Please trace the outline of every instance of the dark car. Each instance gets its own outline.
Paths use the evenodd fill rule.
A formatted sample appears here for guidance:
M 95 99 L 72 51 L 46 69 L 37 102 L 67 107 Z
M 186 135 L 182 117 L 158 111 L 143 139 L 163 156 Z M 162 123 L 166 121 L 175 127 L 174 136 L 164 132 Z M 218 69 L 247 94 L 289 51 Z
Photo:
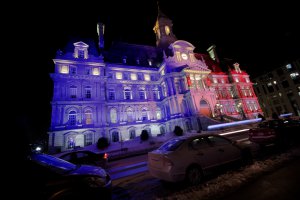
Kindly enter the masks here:
M 106 153 L 97 153 L 87 150 L 75 150 L 73 151 L 61 153 L 55 156 L 75 164 L 83 164 L 99 166 L 103 168 L 107 168 L 108 156 L 108 154 Z
M 24 187 L 30 190 L 29 195 L 29 199 L 44 199 L 51 200 L 74 199 L 111 199 L 111 186 L 112 182 L 110 176 L 103 168 L 89 165 L 77 165 L 47 154 L 37 153 L 32 153 L 28 158 L 26 165 L 26 179 L 28 183 Z
M 300 129 L 300 123 L 298 120 L 282 119 L 274 119 L 270 120 L 267 120 L 262 122 L 258 124 L 258 126 L 249 130 L 249 140 L 262 146 L 273 144 L 281 146 L 286 146 L 292 143 L 295 139 L 299 138 L 300 134 L 299 135 Z

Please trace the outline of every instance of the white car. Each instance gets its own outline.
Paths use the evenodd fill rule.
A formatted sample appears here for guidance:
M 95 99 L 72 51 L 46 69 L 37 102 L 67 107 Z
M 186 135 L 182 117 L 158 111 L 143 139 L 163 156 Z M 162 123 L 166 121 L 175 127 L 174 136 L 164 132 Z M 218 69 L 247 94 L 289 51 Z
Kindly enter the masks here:
M 151 175 L 159 179 L 171 182 L 176 182 L 186 180 L 193 185 L 199 184 L 202 180 L 205 174 L 206 170 L 229 163 L 236 161 L 242 161 L 252 157 L 250 149 L 239 145 L 234 141 L 220 135 L 209 133 L 204 133 L 191 136 L 183 136 L 171 139 L 155 150 L 148 153 L 148 168 Z

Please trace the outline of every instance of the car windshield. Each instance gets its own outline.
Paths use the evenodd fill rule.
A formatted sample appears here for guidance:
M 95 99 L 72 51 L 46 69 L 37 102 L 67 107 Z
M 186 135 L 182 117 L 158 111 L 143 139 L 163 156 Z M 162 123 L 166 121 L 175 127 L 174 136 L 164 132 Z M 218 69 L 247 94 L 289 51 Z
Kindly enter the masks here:
M 55 157 L 50 155 L 44 154 L 33 154 L 31 157 L 31 159 L 35 162 L 48 168 L 52 170 L 62 174 L 76 169 L 77 167 L 77 165 L 71 163 L 61 159 Z
M 158 150 L 167 151 L 173 151 L 177 149 L 185 140 L 186 139 L 182 139 L 174 138 L 176 139 L 172 139 L 167 142 L 160 147 L 159 146 Z

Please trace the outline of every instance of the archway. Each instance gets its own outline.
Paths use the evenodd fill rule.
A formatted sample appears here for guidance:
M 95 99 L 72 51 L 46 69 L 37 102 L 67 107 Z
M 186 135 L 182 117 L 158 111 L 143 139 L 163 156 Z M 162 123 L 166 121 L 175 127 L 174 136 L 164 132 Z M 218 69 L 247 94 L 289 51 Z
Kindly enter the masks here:
M 202 99 L 200 102 L 200 107 L 199 111 L 202 115 L 210 117 L 211 115 L 211 110 L 209 105 L 206 100 Z

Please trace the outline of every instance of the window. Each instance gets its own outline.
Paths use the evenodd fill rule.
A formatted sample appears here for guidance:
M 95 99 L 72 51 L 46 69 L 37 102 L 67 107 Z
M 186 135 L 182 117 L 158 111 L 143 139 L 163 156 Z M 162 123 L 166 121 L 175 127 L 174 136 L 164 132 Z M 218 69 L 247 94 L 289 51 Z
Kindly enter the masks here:
M 90 110 L 86 110 L 84 114 L 85 114 L 85 124 L 92 124 L 92 111 Z
M 78 50 L 78 58 L 85 58 L 84 55 L 84 50 Z
M 77 98 L 77 87 L 75 86 L 70 86 L 70 98 Z
M 113 131 L 112 134 L 112 141 L 114 142 L 118 142 L 119 140 L 119 132 L 117 131 Z
M 235 78 L 235 82 L 239 82 L 239 79 L 237 78 Z
M 138 76 L 138 80 L 143 80 L 143 78 L 142 74 L 139 73 Z
M 163 135 L 165 134 L 165 129 L 162 125 L 160 128 L 160 134 Z
M 77 72 L 77 67 L 75 66 L 70 66 L 70 74 L 75 75 Z
M 108 78 L 111 79 L 113 78 L 113 73 L 111 72 L 108 73 Z
M 157 120 L 161 120 L 162 118 L 161 114 L 161 110 L 162 109 L 158 108 L 156 110 L 156 116 Z
M 150 81 L 150 75 L 148 74 L 144 74 L 144 80 L 146 81 Z
M 153 96 L 154 100 L 159 100 L 160 98 L 160 93 L 158 89 L 154 89 L 153 92 Z
M 90 67 L 86 67 L 85 70 L 85 75 L 90 75 L 91 73 L 91 68 Z
M 165 31 L 166 35 L 170 35 L 170 30 L 169 26 L 165 26 Z
M 93 133 L 88 133 L 86 134 L 85 135 L 85 146 L 93 144 Z
M 115 90 L 113 89 L 109 89 L 108 92 L 108 96 L 109 100 L 115 100 Z
M 85 88 L 85 98 L 90 99 L 91 97 L 91 88 L 92 87 L 88 86 L 86 87 Z
M 131 89 L 124 89 L 124 98 L 125 100 L 129 100 L 132 99 L 132 93 Z
M 142 121 L 144 121 L 148 120 L 147 110 L 144 108 L 142 111 Z
M 287 64 L 286 67 L 289 71 L 290 70 L 292 69 L 292 65 L 291 64 Z
M 129 134 L 130 139 L 134 139 L 136 137 L 136 133 L 135 129 L 130 129 Z
M 92 71 L 93 75 L 100 75 L 100 69 L 98 67 L 94 67 L 96 68 L 93 68 L 93 73 Z
M 110 119 L 111 123 L 117 123 L 117 110 L 114 108 L 113 107 L 110 111 Z
M 129 78 L 129 77 L 128 73 L 124 73 L 123 75 L 123 79 L 126 80 L 130 79 Z
M 122 79 L 122 72 L 116 72 L 116 79 Z
M 129 107 L 126 109 L 127 118 L 127 122 L 133 122 L 133 109 Z
M 131 80 L 137 80 L 137 74 L 133 73 L 131 73 Z
M 70 111 L 68 117 L 69 125 L 73 126 L 76 125 L 76 120 L 77 122 L 76 118 L 77 114 L 76 111 Z
M 139 90 L 139 94 L 140 100 L 144 100 L 147 99 L 145 89 L 144 90 L 143 88 Z
M 69 73 L 69 66 L 67 65 L 63 65 L 61 66 L 60 67 L 60 73 L 67 74 Z

